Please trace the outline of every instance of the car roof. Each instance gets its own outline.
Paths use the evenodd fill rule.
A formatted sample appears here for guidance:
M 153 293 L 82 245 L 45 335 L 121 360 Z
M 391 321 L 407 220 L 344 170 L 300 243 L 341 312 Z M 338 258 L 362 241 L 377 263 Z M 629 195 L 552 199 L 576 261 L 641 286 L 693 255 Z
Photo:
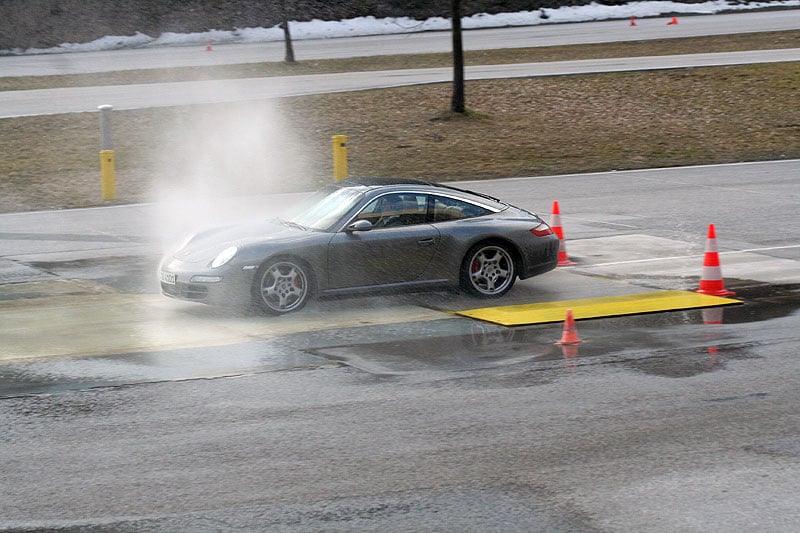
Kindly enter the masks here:
M 444 191 L 454 191 L 458 193 L 479 197 L 496 202 L 500 204 L 507 205 L 503 201 L 486 194 L 438 183 L 411 178 L 381 177 L 355 177 L 337 181 L 334 185 L 338 187 L 362 187 L 372 189 L 385 187 L 412 186 L 430 187 Z
M 368 187 L 372 188 L 377 187 L 399 185 L 420 185 L 435 186 L 436 184 L 431 182 L 410 178 L 376 177 L 354 177 L 336 182 L 336 185 L 343 187 L 351 187 L 355 186 Z

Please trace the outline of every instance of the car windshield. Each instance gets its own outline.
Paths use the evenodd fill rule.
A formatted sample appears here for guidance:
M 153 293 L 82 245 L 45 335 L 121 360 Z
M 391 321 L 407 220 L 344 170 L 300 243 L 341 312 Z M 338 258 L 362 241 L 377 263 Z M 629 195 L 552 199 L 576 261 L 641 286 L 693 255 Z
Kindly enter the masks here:
M 288 223 L 322 231 L 328 230 L 357 204 L 363 196 L 363 190 L 352 187 L 339 188 L 335 186 L 315 193 L 299 204 L 284 220 Z

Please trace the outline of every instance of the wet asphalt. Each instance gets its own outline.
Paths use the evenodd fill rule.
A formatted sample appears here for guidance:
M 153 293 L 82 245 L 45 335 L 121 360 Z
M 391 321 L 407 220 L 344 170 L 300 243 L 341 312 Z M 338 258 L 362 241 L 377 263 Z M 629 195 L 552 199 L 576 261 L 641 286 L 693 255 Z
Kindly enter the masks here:
M 0 397 L 50 393 L 152 382 L 221 377 L 293 369 L 347 366 L 378 376 L 414 376 L 451 375 L 523 365 L 532 371 L 609 363 L 622 363 L 640 371 L 668 377 L 684 377 L 717 370 L 728 362 L 756 353 L 764 339 L 756 339 L 758 332 L 770 329 L 771 320 L 793 316 L 800 306 L 800 285 L 761 285 L 737 290 L 741 305 L 578 321 L 578 333 L 584 342 L 577 346 L 558 346 L 562 324 L 507 327 L 480 321 L 453 317 L 385 325 L 348 326 L 284 334 L 265 339 L 214 346 L 108 354 L 104 356 L 68 357 L 8 361 L 0 369 Z M 459 296 L 443 292 L 433 297 L 427 295 L 387 297 L 386 304 L 446 305 Z M 211 314 L 225 320 L 249 317 L 251 310 L 216 309 Z M 117 289 L 127 289 L 130 277 L 103 278 L 103 269 L 94 270 L 103 282 L 118 284 Z M 322 302 L 322 306 L 360 305 L 358 298 Z M 132 270 L 150 271 L 153 261 L 147 261 Z M 110 268 L 119 276 L 119 267 L 111 260 Z M 134 290 L 148 292 L 140 286 Z
M 751 294 L 743 305 L 725 308 L 723 321 L 696 311 L 578 322 L 582 343 L 576 352 L 563 352 L 551 343 L 559 334 L 554 326 L 458 331 L 445 321 L 410 325 L 420 335 L 430 335 L 430 345 L 406 340 L 396 331 L 346 331 L 313 341 L 301 335 L 293 339 L 314 355 L 337 363 L 219 377 L 94 387 L 4 398 L 0 403 L 3 479 L 9 490 L 0 492 L 1 531 L 530 531 L 608 532 L 625 531 L 745 531 L 754 525 L 769 531 L 795 531 L 800 513 L 797 497 L 800 449 L 797 427 L 796 286 L 770 294 Z M 157 356 L 142 366 L 157 365 Z
M 346 365 L 386 375 L 441 368 L 453 371 L 510 363 L 520 356 L 530 364 L 550 364 L 559 354 L 549 342 L 559 338 L 558 325 L 506 328 L 449 315 L 449 310 L 673 289 L 689 290 L 697 288 L 707 222 L 716 221 L 724 281 L 746 301 L 743 306 L 725 309 L 723 331 L 739 316 L 790 313 L 798 280 L 798 220 L 794 217 L 796 160 L 765 163 L 608 173 L 597 175 L 501 180 L 460 185 L 509 199 L 548 218 L 546 198 L 560 197 L 569 253 L 577 265 L 520 282 L 502 302 L 484 302 L 449 293 L 314 302 L 298 315 L 274 319 L 178 303 L 161 297 L 155 272 L 161 255 L 198 224 L 220 223 L 275 214 L 298 195 L 219 199 L 184 210 L 171 203 L 109 206 L 101 208 L 1 215 L 0 302 L 4 311 L 6 346 L 0 346 L 0 396 L 132 383 L 244 374 L 278 369 Z M 580 322 L 590 338 L 578 348 L 581 360 L 635 351 L 660 350 L 667 340 L 680 352 L 682 343 L 703 336 L 700 311 Z M 762 203 L 752 201 L 753 196 L 770 204 L 769 224 L 753 224 L 761 215 Z M 602 207 L 624 190 L 626 200 L 610 210 Z M 688 332 L 660 334 L 662 328 L 686 327 Z M 766 296 L 770 291 L 785 295 L 784 304 Z
M 277 530 L 282 531 L 420 530 L 441 531 L 688 531 L 795 530 L 800 528 L 797 402 L 798 287 L 795 200 L 792 177 L 777 171 L 771 199 L 778 230 L 765 239 L 763 230 L 738 221 L 758 218 L 736 202 L 745 185 L 706 183 L 697 186 L 696 201 L 731 194 L 728 204 L 671 218 L 656 199 L 623 216 L 596 208 L 596 197 L 612 182 L 635 177 L 610 174 L 593 192 L 581 177 L 570 207 L 568 250 L 578 265 L 520 283 L 502 304 L 696 287 L 703 252 L 704 220 L 719 220 L 724 278 L 742 304 L 727 307 L 577 321 L 580 346 L 557 347 L 561 324 L 505 327 L 452 315 L 446 311 L 480 305 L 454 292 L 314 302 L 296 316 L 275 319 L 168 300 L 159 296 L 154 272 L 163 245 L 141 221 L 155 218 L 149 206 L 0 216 L 0 305 L 2 337 L 0 371 L 0 459 L 6 491 L 0 491 L 1 531 Z M 683 198 L 686 185 L 664 173 L 643 173 L 642 202 L 655 182 Z M 537 195 L 549 181 L 507 181 L 495 186 L 515 198 L 534 184 Z M 746 172 L 764 179 L 763 167 L 748 166 Z M 686 227 L 700 228 L 695 239 Z

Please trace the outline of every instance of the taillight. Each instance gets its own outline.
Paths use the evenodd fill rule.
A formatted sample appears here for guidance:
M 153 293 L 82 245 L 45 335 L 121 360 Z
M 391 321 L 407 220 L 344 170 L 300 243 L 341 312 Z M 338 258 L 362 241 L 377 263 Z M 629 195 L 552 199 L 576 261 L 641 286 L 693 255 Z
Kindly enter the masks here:
M 553 234 L 553 230 L 545 223 L 543 222 L 529 231 L 538 237 L 544 237 Z

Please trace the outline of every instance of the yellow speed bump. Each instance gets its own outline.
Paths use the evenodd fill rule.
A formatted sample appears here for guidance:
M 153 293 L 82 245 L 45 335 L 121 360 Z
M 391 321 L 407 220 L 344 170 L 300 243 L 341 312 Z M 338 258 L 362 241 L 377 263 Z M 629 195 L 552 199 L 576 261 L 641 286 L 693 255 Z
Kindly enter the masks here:
M 513 326 L 559 322 L 563 321 L 567 309 L 573 309 L 574 319 L 583 319 L 608 317 L 729 305 L 743 303 L 738 300 L 685 291 L 672 290 L 637 294 L 516 305 L 476 309 L 455 312 L 455 314 L 506 326 Z

